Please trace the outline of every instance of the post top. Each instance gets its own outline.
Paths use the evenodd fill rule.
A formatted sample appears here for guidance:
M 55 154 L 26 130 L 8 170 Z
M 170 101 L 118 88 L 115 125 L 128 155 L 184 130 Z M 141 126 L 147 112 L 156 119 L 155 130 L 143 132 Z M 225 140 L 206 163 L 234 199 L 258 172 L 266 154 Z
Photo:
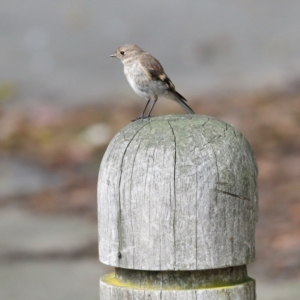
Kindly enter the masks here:
M 246 264 L 254 259 L 254 231 L 258 207 L 256 177 L 257 179 L 257 166 L 250 146 L 245 137 L 232 126 L 220 120 L 211 117 L 198 115 L 166 115 L 133 122 L 120 131 L 111 142 L 103 158 L 100 169 L 98 187 L 99 238 L 100 260 L 104 263 L 117 267 L 144 270 L 197 270 L 219 268 Z

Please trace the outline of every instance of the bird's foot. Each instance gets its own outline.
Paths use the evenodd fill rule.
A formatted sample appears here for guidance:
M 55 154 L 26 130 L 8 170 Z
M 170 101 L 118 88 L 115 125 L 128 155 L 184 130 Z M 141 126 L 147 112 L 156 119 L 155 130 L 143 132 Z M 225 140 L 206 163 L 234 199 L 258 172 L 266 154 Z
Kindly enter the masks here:
M 148 116 L 141 115 L 141 116 L 135 119 L 131 120 L 131 122 L 137 121 L 137 120 L 150 118 L 149 114 Z

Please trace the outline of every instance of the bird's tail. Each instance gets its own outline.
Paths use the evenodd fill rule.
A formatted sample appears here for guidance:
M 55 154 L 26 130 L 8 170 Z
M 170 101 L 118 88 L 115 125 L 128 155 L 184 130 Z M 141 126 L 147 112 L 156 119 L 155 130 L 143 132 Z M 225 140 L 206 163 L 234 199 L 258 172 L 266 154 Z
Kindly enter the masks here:
M 173 95 L 172 99 L 176 101 L 188 114 L 195 114 L 195 113 L 190 106 L 188 106 L 186 102 L 188 101 L 180 94 L 176 91 L 172 91 L 172 97 Z

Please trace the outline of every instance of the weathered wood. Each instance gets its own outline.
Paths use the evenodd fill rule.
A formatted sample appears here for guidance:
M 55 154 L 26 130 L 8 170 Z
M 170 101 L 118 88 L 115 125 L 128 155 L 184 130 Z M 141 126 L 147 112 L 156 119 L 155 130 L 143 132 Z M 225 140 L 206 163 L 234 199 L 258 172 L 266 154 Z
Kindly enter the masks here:
M 186 275 L 187 272 L 191 273 L 194 271 L 186 271 L 181 275 L 175 274 L 169 271 L 159 272 L 151 271 L 148 273 L 158 273 L 149 276 L 150 282 L 144 277 L 148 277 L 143 273 L 141 279 L 137 278 L 142 274 L 135 274 L 138 277 L 130 276 L 129 280 L 117 278 L 115 273 L 108 274 L 101 278 L 100 283 L 100 300 L 119 300 L 127 299 L 148 300 L 153 299 L 164 300 L 189 300 L 193 299 L 198 300 L 251 300 L 255 299 L 255 281 L 248 277 L 243 278 L 245 281 L 235 280 L 233 275 L 230 282 L 226 282 L 222 281 L 221 274 L 218 274 L 217 278 L 213 278 L 214 270 L 209 274 L 192 274 Z M 198 281 L 198 285 L 188 287 L 184 279 L 192 281 Z M 201 285 L 203 279 L 208 279 L 212 280 L 213 284 L 208 285 Z M 225 272 L 225 278 L 231 277 Z M 156 277 L 156 279 L 151 281 L 151 277 Z M 221 279 L 220 282 L 213 281 Z M 195 271 L 198 272 L 206 273 L 202 271 Z M 161 285 L 157 284 L 160 280 Z M 177 274 L 181 271 L 175 271 Z M 159 276 L 163 277 L 159 280 Z M 162 275 L 161 273 L 167 273 Z M 193 276 L 198 276 L 198 278 Z
M 100 259 L 102 263 L 117 267 L 145 270 L 198 270 L 247 264 L 254 259 L 254 232 L 257 215 L 256 163 L 249 145 L 245 138 L 230 125 L 218 120 L 203 116 L 192 116 L 166 116 L 153 118 L 132 123 L 115 136 L 107 150 L 101 164 L 98 189 Z
M 250 262 L 255 259 L 254 234 L 258 211 L 257 184 L 257 167 L 251 148 L 243 135 L 230 125 L 224 122 L 210 117 L 194 115 L 156 117 L 131 123 L 117 134 L 110 144 L 103 158 L 100 168 L 98 186 L 99 246 L 100 261 L 117 268 L 116 274 L 100 281 L 102 300 L 133 299 L 255 299 L 254 281 L 244 274 L 242 280 L 226 280 L 227 267 L 235 272 Z M 153 287 L 148 289 L 140 283 L 140 290 L 132 279 L 123 278 L 139 269 L 139 279 L 144 273 L 147 283 L 156 271 L 168 271 L 166 281 L 170 283 L 175 270 L 197 272 L 192 275 L 202 282 L 209 281 L 210 289 L 203 286 L 191 286 L 187 289 L 178 283 L 176 293 L 173 288 Z M 127 274 L 123 269 L 132 269 Z
M 250 280 L 247 274 L 247 270 L 245 265 L 242 266 L 230 267 L 218 269 L 201 270 L 193 271 L 147 271 L 117 268 L 111 278 L 114 278 L 116 283 L 118 280 L 120 286 L 129 284 L 133 287 L 147 287 L 147 289 L 179 289 L 185 290 L 205 288 L 223 287 L 226 286 L 239 284 Z

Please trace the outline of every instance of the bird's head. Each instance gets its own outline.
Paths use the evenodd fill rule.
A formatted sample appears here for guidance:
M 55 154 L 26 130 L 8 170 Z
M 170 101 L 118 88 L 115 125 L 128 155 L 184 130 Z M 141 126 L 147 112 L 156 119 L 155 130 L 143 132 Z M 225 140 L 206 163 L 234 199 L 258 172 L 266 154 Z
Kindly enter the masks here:
M 115 57 L 119 58 L 122 62 L 125 60 L 141 53 L 144 52 L 140 47 L 134 44 L 126 44 L 121 46 L 113 53 L 113 54 L 108 57 L 111 58 Z

